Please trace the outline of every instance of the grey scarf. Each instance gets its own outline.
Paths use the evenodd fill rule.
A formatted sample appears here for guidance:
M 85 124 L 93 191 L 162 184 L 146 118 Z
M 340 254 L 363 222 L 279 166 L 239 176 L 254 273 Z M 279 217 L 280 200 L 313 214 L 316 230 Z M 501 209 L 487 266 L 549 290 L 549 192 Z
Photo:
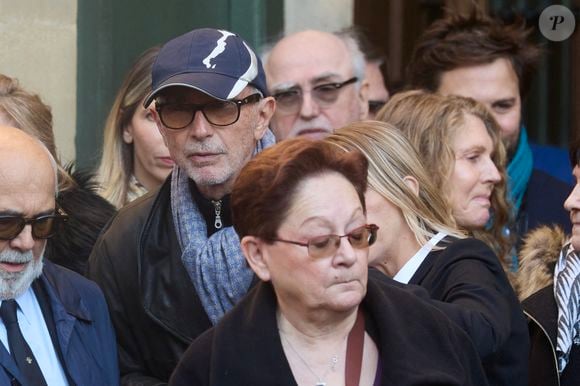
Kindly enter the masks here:
M 207 237 L 206 223 L 197 205 L 193 200 L 188 184 L 189 179 L 186 173 L 176 166 L 172 172 L 171 191 L 171 205 L 174 224 L 182 251 L 181 259 L 191 279 L 204 308 L 211 322 L 215 325 L 226 312 L 232 308 L 247 291 L 252 280 L 254 274 L 247 264 L 240 247 L 240 241 L 233 227 L 226 227 Z M 262 139 L 258 141 L 253 154 L 255 155 L 275 143 L 275 137 L 268 129 Z

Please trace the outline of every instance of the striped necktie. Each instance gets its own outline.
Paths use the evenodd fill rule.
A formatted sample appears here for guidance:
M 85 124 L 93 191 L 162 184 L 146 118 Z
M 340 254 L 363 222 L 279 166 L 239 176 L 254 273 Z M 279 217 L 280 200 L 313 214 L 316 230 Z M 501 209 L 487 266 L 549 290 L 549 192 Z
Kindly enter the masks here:
M 573 344 L 580 344 L 580 257 L 578 252 L 574 250 L 569 242 L 562 249 L 555 268 L 554 283 L 554 294 L 558 309 L 557 337 L 556 348 L 556 352 L 558 360 L 558 371 L 561 373 L 565 368 L 569 359 L 570 352 Z

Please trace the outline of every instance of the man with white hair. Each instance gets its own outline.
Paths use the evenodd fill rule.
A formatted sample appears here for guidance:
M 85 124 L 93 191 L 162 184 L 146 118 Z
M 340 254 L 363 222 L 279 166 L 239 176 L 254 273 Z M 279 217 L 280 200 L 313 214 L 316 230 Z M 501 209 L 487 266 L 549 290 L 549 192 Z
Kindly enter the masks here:
M 365 79 L 365 59 L 354 39 L 347 37 L 316 30 L 307 30 L 284 37 L 263 55 L 268 89 L 277 102 L 276 109 L 270 125 L 278 141 L 291 137 L 302 135 L 314 138 L 322 138 L 337 129 L 353 121 L 366 119 L 368 111 L 368 83 Z
M 67 220 L 67 216 L 56 207 L 57 180 L 56 163 L 47 149 L 37 140 L 19 129 L 0 126 L 0 370 L 0 385 L 117 385 L 119 381 L 115 337 L 103 294 L 95 284 L 75 273 L 44 260 L 43 256 L 47 239 L 53 236 Z

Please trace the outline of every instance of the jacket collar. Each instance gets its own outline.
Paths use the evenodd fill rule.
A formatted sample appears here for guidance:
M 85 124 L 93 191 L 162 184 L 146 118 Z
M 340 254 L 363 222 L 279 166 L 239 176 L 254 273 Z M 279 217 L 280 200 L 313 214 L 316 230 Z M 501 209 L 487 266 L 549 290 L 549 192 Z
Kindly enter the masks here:
M 54 264 L 49 261 L 45 260 L 44 263 L 43 273 L 40 278 L 44 283 L 48 294 L 51 300 L 51 304 L 55 317 L 55 322 L 58 316 L 58 311 L 60 310 L 77 318 L 89 322 L 93 322 L 94 318 L 85 304 L 74 283 L 70 281 L 68 277 L 60 274 Z
M 170 200 L 170 186 L 171 176 L 169 176 L 156 195 L 139 237 L 139 247 L 137 260 L 139 284 L 141 299 L 145 312 L 157 323 L 185 343 L 190 343 L 201 331 L 195 331 L 199 326 L 192 326 L 192 315 L 199 320 L 204 330 L 212 326 L 201 304 L 191 281 L 181 261 L 181 249 L 177 240 L 173 222 Z
M 524 309 L 542 328 L 547 334 L 549 338 L 555 347 L 557 336 L 557 321 L 558 311 L 554 296 L 554 289 L 553 284 L 538 291 L 523 301 L 522 305 Z
M 45 287 L 50 303 L 50 308 L 52 311 L 56 325 L 56 331 L 61 349 L 64 353 L 68 346 L 76 318 L 89 322 L 93 322 L 93 317 L 83 301 L 74 283 L 72 283 L 66 275 L 62 275 L 59 270 L 52 262 L 45 260 L 42 274 L 39 279 Z M 18 380 L 21 384 L 25 384 L 21 374 L 13 359 L 4 346 L 0 345 L 0 365 L 9 373 Z

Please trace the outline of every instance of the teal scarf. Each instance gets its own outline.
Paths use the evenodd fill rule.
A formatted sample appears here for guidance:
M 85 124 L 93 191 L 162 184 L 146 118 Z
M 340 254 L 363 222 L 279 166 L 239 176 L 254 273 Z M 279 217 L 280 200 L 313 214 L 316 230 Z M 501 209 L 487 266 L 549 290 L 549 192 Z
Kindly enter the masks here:
M 533 163 L 532 152 L 528 142 L 527 130 L 522 125 L 516 150 L 511 162 L 507 165 L 508 181 L 508 198 L 513 206 L 513 218 L 516 219 L 522 203 L 533 168 Z M 512 252 L 512 259 L 510 270 L 515 273 L 519 267 L 519 263 L 517 255 L 514 249 Z M 504 230 L 509 233 L 509 228 Z
M 532 174 L 533 164 L 532 152 L 528 142 L 527 132 L 524 126 L 522 126 L 520 133 L 516 151 L 512 159 L 509 163 L 507 168 L 508 178 L 508 195 L 514 209 L 514 215 L 518 214 L 531 174 Z

